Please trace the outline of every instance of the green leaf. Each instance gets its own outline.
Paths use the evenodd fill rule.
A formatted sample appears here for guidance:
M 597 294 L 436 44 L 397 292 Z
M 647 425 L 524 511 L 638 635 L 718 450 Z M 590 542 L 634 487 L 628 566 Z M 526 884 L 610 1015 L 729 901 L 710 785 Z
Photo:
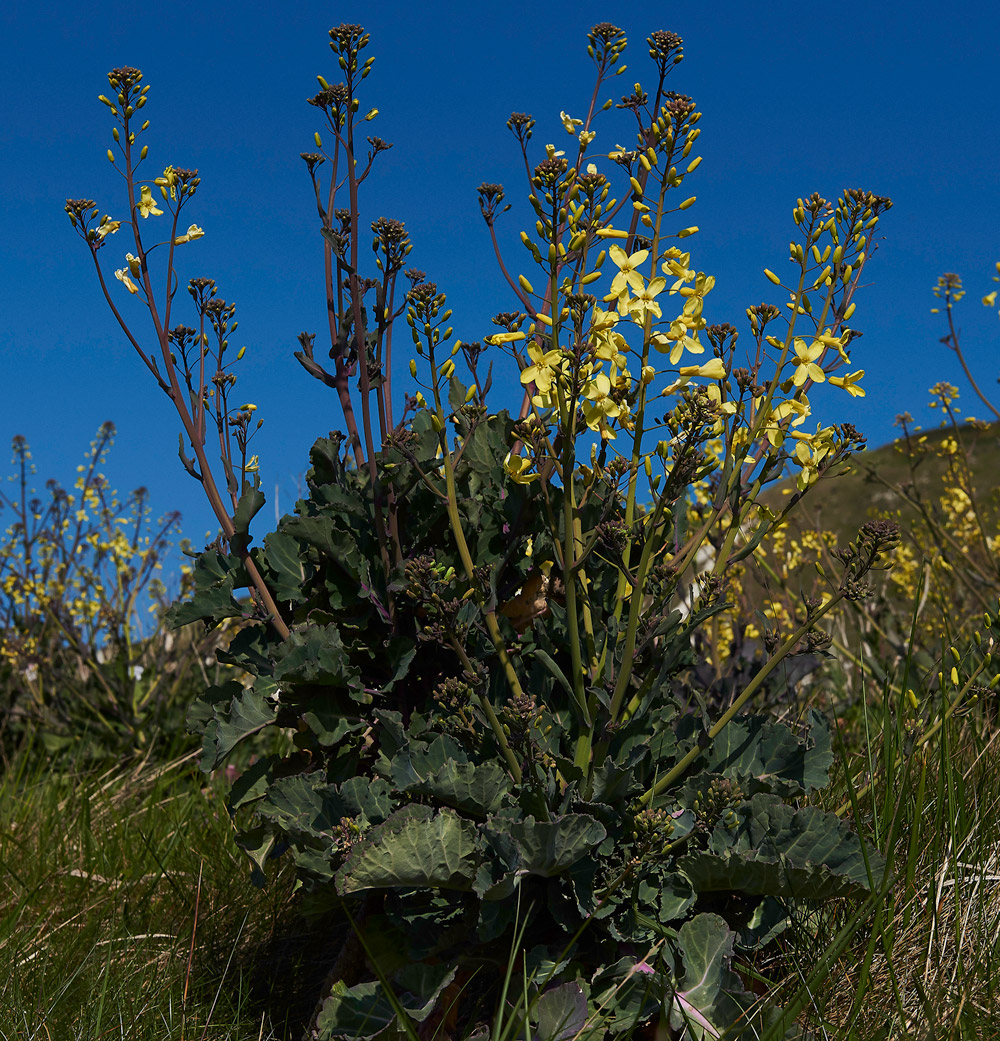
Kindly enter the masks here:
M 616 1037 L 628 1036 L 634 1028 L 660 1013 L 665 995 L 668 991 L 668 982 L 664 975 L 634 957 L 620 959 L 598 973 L 593 980 L 592 1003 L 601 1010 L 601 1024 Z
M 317 837 L 328 836 L 344 817 L 348 815 L 334 785 L 324 783 L 321 773 L 299 774 L 279 779 L 269 788 L 263 801 L 254 807 L 260 816 L 274 822 L 286 833 L 291 832 Z
M 299 542 L 285 531 L 276 531 L 265 536 L 264 543 L 267 581 L 277 602 L 304 603 L 308 598 L 305 587 L 308 576 Z
M 746 1013 L 755 1003 L 754 997 L 744 992 L 738 976 L 729 969 L 735 935 L 730 931 L 722 918 L 713 914 L 700 914 L 684 924 L 678 932 L 677 946 L 682 956 L 683 975 L 674 992 L 668 1008 L 670 1023 L 676 1029 L 686 1028 L 687 1034 L 695 1041 L 739 1036 L 750 1024 Z
M 214 718 L 206 724 L 203 735 L 203 754 L 201 765 L 206 772 L 219 766 L 239 742 L 276 722 L 276 710 L 269 697 L 275 687 L 269 680 L 259 681 L 254 687 L 243 690 L 232 698 L 228 705 L 216 704 Z
M 811 708 L 808 714 L 808 733 L 804 738 L 796 736 L 787 725 L 767 721 L 764 717 L 738 717 L 727 726 L 704 755 L 707 770 L 745 781 L 753 777 L 758 783 L 757 789 L 792 796 L 824 787 L 829 781 L 829 770 L 833 762 L 829 729 L 825 716 Z
M 546 821 L 537 821 L 532 817 L 512 822 L 493 817 L 487 825 L 487 831 L 504 835 L 515 844 L 519 860 L 518 874 L 529 874 L 550 877 L 557 875 L 588 854 L 607 834 L 604 825 L 591 816 L 583 814 L 569 814 Z
M 782 802 L 778 796 L 759 794 L 734 810 L 739 825 L 733 830 L 720 825 L 712 833 L 709 850 L 692 852 L 679 858 L 677 864 L 699 892 L 733 890 L 755 895 L 817 900 L 851 894 L 868 888 L 868 876 L 859 838 L 834 815 L 810 806 L 797 809 Z M 881 879 L 885 861 L 873 850 L 868 855 L 876 883 Z
M 390 769 L 393 782 L 399 790 L 404 791 L 421 784 L 451 762 L 464 763 L 468 761 L 468 757 L 459 743 L 448 735 L 440 735 L 428 746 L 421 746 L 413 742 L 408 742 L 392 760 Z
M 280 681 L 297 682 L 346 688 L 357 701 L 368 701 L 358 669 L 351 664 L 338 627 L 333 623 L 326 625 L 312 625 L 294 628 L 289 636 L 275 652 L 274 677 Z
M 247 579 L 237 558 L 225 556 L 216 550 L 207 550 L 198 557 L 194 571 L 195 590 L 190 601 L 179 601 L 172 605 L 168 612 L 168 624 L 175 628 L 197 621 L 216 623 L 232 617 L 243 617 L 243 610 L 232 595 L 239 579 L 243 585 Z
M 248 487 L 239 498 L 233 521 L 235 530 L 230 539 L 230 545 L 233 553 L 240 556 L 246 552 L 250 542 L 249 526 L 253 518 L 266 503 L 265 495 L 258 487 Z
M 568 982 L 544 992 L 538 999 L 535 1010 L 536 1018 L 536 1041 L 566 1041 L 577 1036 L 587 1023 L 588 1009 L 585 993 L 577 982 Z
M 343 895 L 368 889 L 425 887 L 464 890 L 470 889 L 476 870 L 476 826 L 453 811 L 445 808 L 432 817 L 430 808 L 415 805 L 396 812 L 385 822 L 372 828 L 354 847 L 336 876 L 338 892 Z
M 462 763 L 449 758 L 444 764 L 431 774 L 413 779 L 401 785 L 397 780 L 397 787 L 413 795 L 425 795 L 465 813 L 483 819 L 497 811 L 509 786 L 507 774 L 497 763 L 489 762 L 484 764 Z M 397 775 L 394 768 L 394 781 Z
M 410 966 L 396 975 L 393 988 L 396 1005 L 378 981 L 362 983 L 349 988 L 342 980 L 335 983 L 317 1019 L 320 1041 L 336 1039 L 371 1039 L 382 1033 L 397 1020 L 397 1006 L 411 1021 L 423 1022 L 433 1010 L 441 993 L 453 980 L 457 970 L 455 966 L 421 964 Z

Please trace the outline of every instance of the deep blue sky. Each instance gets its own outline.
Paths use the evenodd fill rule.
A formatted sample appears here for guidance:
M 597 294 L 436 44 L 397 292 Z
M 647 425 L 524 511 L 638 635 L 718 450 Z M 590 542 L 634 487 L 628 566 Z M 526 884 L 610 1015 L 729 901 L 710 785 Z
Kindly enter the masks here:
M 997 317 L 979 305 L 1000 254 L 1000 135 L 997 131 L 996 78 L 1000 16 L 992 5 L 907 3 L 613 5 L 605 3 L 318 3 L 231 2 L 122 6 L 15 1 L 0 14 L 4 43 L 0 137 L 4 240 L 0 264 L 1 441 L 23 433 L 32 443 L 41 481 L 52 475 L 69 484 L 90 438 L 105 418 L 116 422 L 120 434 L 106 473 L 122 492 L 145 483 L 159 512 L 178 507 L 196 544 L 213 524 L 198 487 L 176 460 L 177 422 L 105 308 L 86 252 L 61 209 L 67 196 L 95 198 L 103 210 L 124 217 L 120 186 L 104 155 L 111 142 L 109 113 L 96 99 L 114 65 L 139 65 L 150 86 L 150 177 L 170 164 L 199 168 L 203 185 L 188 212 L 207 237 L 184 248 L 182 278 L 209 274 L 238 309 L 238 343 L 248 346 L 238 394 L 257 403 L 266 424 L 255 442 L 270 503 L 258 520 L 257 537 L 271 521 L 276 483 L 282 509 L 290 509 L 311 441 L 340 422 L 336 401 L 291 356 L 299 330 L 324 330 L 321 248 L 311 190 L 298 152 L 311 149 L 320 114 L 306 104 L 320 74 L 336 78 L 326 30 L 340 21 L 361 21 L 371 33 L 376 63 L 363 104 L 381 109 L 371 131 L 392 142 L 362 203 L 365 223 L 381 215 L 404 219 L 415 244 L 410 260 L 449 293 L 457 336 L 470 341 L 490 332 L 489 316 L 516 306 L 497 275 L 474 189 L 483 180 L 504 182 L 515 208 L 499 225 L 513 269 L 528 271 L 517 238 L 525 190 L 514 141 L 503 124 L 512 110 L 531 112 L 538 121 L 533 144 L 566 143 L 558 112 L 583 115 L 593 82 L 584 34 L 596 21 L 613 20 L 629 33 L 628 71 L 615 82 L 616 98 L 653 79 L 644 41 L 650 30 L 669 29 L 684 36 L 685 60 L 672 76 L 672 88 L 693 96 L 702 112 L 701 167 L 686 184 L 699 199 L 690 215 L 702 232 L 689 241 L 697 267 L 717 276 L 707 318 L 746 330 L 745 306 L 766 299 L 782 304 L 761 270 L 785 271 L 794 200 L 815 190 L 833 198 L 843 187 L 864 187 L 895 200 L 853 322 L 866 335 L 852 347 L 854 366 L 866 369 L 867 398 L 855 401 L 832 389 L 812 400 L 822 420 L 852 420 L 876 445 L 892 438 L 894 414 L 907 409 L 929 423 L 927 386 L 944 377 L 964 387 L 955 359 L 937 342 L 945 330 L 929 312 L 938 273 L 959 271 L 969 291 L 961 315 L 970 359 L 995 390 Z M 600 148 L 631 141 L 625 113 L 608 113 L 595 124 Z M 122 291 L 118 301 L 144 331 L 138 303 Z M 107 260 L 129 248 L 121 234 L 106 247 Z M 984 412 L 962 395 L 971 415 Z

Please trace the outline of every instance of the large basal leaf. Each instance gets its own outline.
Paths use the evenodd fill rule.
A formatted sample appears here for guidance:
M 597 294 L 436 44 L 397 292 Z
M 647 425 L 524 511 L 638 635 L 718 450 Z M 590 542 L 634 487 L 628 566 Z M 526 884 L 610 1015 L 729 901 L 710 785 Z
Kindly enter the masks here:
M 808 714 L 808 731 L 799 737 L 787 725 L 768 721 L 762 717 L 744 717 L 735 719 L 724 729 L 704 755 L 707 771 L 739 779 L 755 779 L 757 788 L 783 795 L 794 795 L 825 787 L 829 780 L 828 773 L 833 761 L 829 729 L 825 716 L 811 708 Z
M 669 994 L 669 981 L 663 974 L 636 955 L 619 960 L 598 972 L 593 979 L 591 1003 L 600 1011 L 601 1022 L 614 1037 L 628 1037 L 637 1026 L 660 1014 L 665 997 Z
M 713 832 L 709 850 L 693 852 L 679 858 L 677 864 L 699 892 L 733 890 L 758 895 L 817 900 L 846 895 L 868 887 L 868 876 L 860 841 L 850 828 L 835 816 L 813 807 L 793 808 L 772 795 L 759 794 L 734 810 L 739 823 L 733 831 L 720 825 Z M 885 861 L 873 850 L 868 856 L 876 883 L 881 879 Z
M 569 982 L 545 991 L 538 999 L 535 1010 L 536 1019 L 535 1038 L 539 1041 L 567 1041 L 578 1036 L 587 1023 L 588 1009 L 586 997 L 578 982 Z
M 336 625 L 332 624 L 294 629 L 275 654 L 275 679 L 346 688 L 358 701 L 367 700 L 358 670 L 350 662 L 339 631 Z
M 353 849 L 336 876 L 338 892 L 342 895 L 368 889 L 391 888 L 438 888 L 464 890 L 470 889 L 476 870 L 476 825 L 445 808 L 432 817 L 430 808 L 414 805 L 398 811 L 382 824 L 373 827 Z
M 202 768 L 207 772 L 219 766 L 239 742 L 275 723 L 276 707 L 270 699 L 276 687 L 269 678 L 259 677 L 252 688 L 242 689 L 226 704 L 218 702 L 214 705 L 214 717 L 204 726 Z
M 428 746 L 412 741 L 404 741 L 400 750 L 392 759 L 390 769 L 393 782 L 399 790 L 406 790 L 425 781 L 450 762 L 463 763 L 468 762 L 468 756 L 460 744 L 449 735 L 438 735 Z
M 168 623 L 175 628 L 197 621 L 202 621 L 217 623 L 232 617 L 242 617 L 244 612 L 234 597 L 234 589 L 246 584 L 246 577 L 238 558 L 224 555 L 216 550 L 207 550 L 198 556 L 193 575 L 195 590 L 190 600 L 177 602 L 172 605 L 167 614 Z
M 325 562 L 344 572 L 356 584 L 362 576 L 362 558 L 352 533 L 352 526 L 344 523 L 346 518 L 338 517 L 332 511 L 320 515 L 287 517 L 283 526 L 284 531 L 299 541 L 318 550 Z
M 281 530 L 268 534 L 264 540 L 267 581 L 276 600 L 280 602 L 304 603 L 308 598 L 304 590 L 308 576 L 306 564 L 303 559 L 299 542 L 287 532 Z
M 521 821 L 509 821 L 497 818 L 490 819 L 486 827 L 487 838 L 492 843 L 499 837 L 512 844 L 517 854 L 516 876 L 526 874 L 552 877 L 562 872 L 592 851 L 608 834 L 603 824 L 587 814 L 569 814 L 546 821 L 537 821 L 531 816 Z
M 678 932 L 677 947 L 682 959 L 683 971 L 667 1004 L 671 1027 L 686 1030 L 684 1037 L 697 1041 L 711 1039 L 740 1037 L 751 1024 L 748 1010 L 755 1004 L 754 996 L 744 992 L 739 978 L 730 968 L 735 934 L 731 932 L 723 919 L 715 914 L 699 914 L 682 926 Z
M 272 784 L 265 797 L 255 808 L 259 815 L 275 823 L 286 833 L 296 833 L 318 838 L 331 833 L 344 817 L 351 816 L 339 794 L 335 785 L 325 783 L 322 773 L 299 774 L 279 779 Z
M 392 760 L 392 776 L 396 787 L 413 795 L 423 795 L 468 814 L 484 819 L 498 809 L 508 785 L 507 775 L 498 764 L 491 762 L 480 764 L 459 761 L 449 753 L 438 766 L 439 755 L 444 752 L 445 739 L 439 738 L 422 755 L 404 752 Z
M 338 981 L 325 1001 L 317 1021 L 320 1041 L 332 1041 L 336 1039 L 371 1039 L 387 1030 L 397 1019 L 397 1009 L 379 981 L 362 983 L 349 988 L 342 981 Z M 413 1022 L 421 1023 L 432 1013 L 441 993 L 455 977 L 455 966 L 419 964 L 403 969 L 391 982 L 396 1001 L 406 1017 Z M 404 1036 L 401 1027 L 397 1035 Z

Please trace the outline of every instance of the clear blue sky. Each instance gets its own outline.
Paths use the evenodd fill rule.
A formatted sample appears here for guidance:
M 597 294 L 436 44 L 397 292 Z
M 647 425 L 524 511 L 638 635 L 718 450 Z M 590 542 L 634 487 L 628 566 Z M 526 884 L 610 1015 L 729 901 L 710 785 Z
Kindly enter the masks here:
M 448 293 L 457 336 L 472 341 L 490 332 L 489 316 L 514 306 L 496 271 L 474 191 L 481 181 L 503 181 L 515 208 L 499 225 L 513 269 L 526 270 L 517 237 L 526 193 L 514 141 L 504 125 L 511 110 L 531 112 L 538 121 L 532 144 L 565 143 L 558 112 L 583 113 L 593 83 L 584 34 L 596 21 L 614 20 L 631 39 L 618 95 L 652 79 L 644 38 L 658 28 L 683 35 L 686 55 L 670 86 L 694 97 L 702 113 L 701 167 L 686 184 L 699 199 L 690 215 L 702 232 L 690 241 L 696 266 L 717 276 L 708 321 L 731 321 L 746 334 L 745 306 L 766 299 L 782 304 L 761 270 L 785 270 L 794 199 L 816 190 L 829 197 L 856 185 L 893 198 L 895 205 L 880 226 L 884 237 L 852 323 L 865 334 L 852 348 L 854 366 L 866 369 L 867 399 L 851 400 L 835 390 L 813 399 L 820 419 L 853 421 L 876 445 L 892 438 L 894 414 L 907 409 L 929 423 L 926 387 L 941 378 L 964 386 L 953 358 L 938 342 L 944 328 L 929 313 L 937 274 L 959 271 L 969 291 L 961 313 L 970 359 L 995 390 L 997 317 L 979 304 L 1000 253 L 1000 153 L 996 84 L 1000 13 L 985 3 L 738 3 L 631 5 L 592 3 L 296 3 L 227 2 L 132 6 L 13 2 L 3 6 L 3 111 L 0 132 L 4 241 L 0 259 L 0 441 L 23 433 L 33 446 L 40 475 L 71 483 L 82 453 L 102 420 L 112 419 L 120 433 L 106 473 L 122 492 L 144 483 L 158 512 L 179 507 L 196 545 L 213 523 L 197 486 L 176 460 L 178 423 L 105 308 L 86 252 L 63 212 L 65 197 L 93 197 L 104 210 L 124 217 L 119 184 L 104 155 L 111 142 L 109 113 L 96 99 L 112 66 L 137 65 L 150 85 L 150 176 L 168 164 L 199 168 L 203 184 L 188 212 L 207 235 L 184 249 L 182 278 L 209 274 L 238 309 L 238 342 L 249 347 L 240 375 L 240 400 L 255 400 L 266 423 L 255 443 L 270 504 L 258 519 L 257 536 L 271 523 L 275 484 L 284 510 L 291 507 L 311 442 L 340 422 L 334 394 L 307 376 L 292 356 L 300 330 L 317 331 L 317 355 L 323 355 L 324 306 L 320 241 L 308 177 L 299 156 L 322 124 L 304 99 L 316 92 L 316 73 L 336 78 L 326 30 L 344 20 L 365 24 L 377 59 L 364 101 L 381 109 L 371 130 L 396 145 L 381 161 L 364 202 L 365 223 L 381 215 L 404 219 L 415 244 L 410 260 Z M 628 144 L 624 113 L 609 113 L 596 124 L 598 145 Z M 119 301 L 144 331 L 136 297 Z M 968 412 L 983 414 L 964 393 Z

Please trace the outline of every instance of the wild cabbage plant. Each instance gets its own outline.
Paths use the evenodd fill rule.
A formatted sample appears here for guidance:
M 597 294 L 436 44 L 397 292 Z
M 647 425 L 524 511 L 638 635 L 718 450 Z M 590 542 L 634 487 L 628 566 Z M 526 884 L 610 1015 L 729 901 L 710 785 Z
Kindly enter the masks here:
M 806 601 L 784 627 L 761 628 L 748 656 L 731 653 L 749 618 L 720 629 L 729 577 L 818 482 L 838 473 L 863 439 L 851 425 L 816 423 L 811 400 L 822 383 L 856 395 L 863 370 L 850 370 L 855 299 L 888 200 L 861 190 L 797 200 L 787 276 L 764 270 L 780 301 L 747 308 L 748 333 L 706 318 L 714 278 L 696 266 L 686 184 L 698 168 L 699 113 L 693 100 L 666 87 L 683 54 L 680 37 L 660 30 L 647 37 L 652 82 L 608 101 L 628 41 L 620 28 L 601 22 L 587 35 L 596 87 L 577 116 L 562 112 L 563 145 L 533 146 L 534 118 L 515 112 L 507 122 L 523 158 L 531 224 L 507 257 L 505 187 L 483 182 L 478 202 L 512 301 L 476 343 L 455 340 L 445 290 L 407 262 L 413 244 L 401 220 L 361 218 L 361 187 L 390 144 L 365 132 L 378 113 L 365 93 L 374 62 L 361 26 L 342 24 L 329 32 L 339 72 L 309 100 L 324 123 L 304 161 L 319 213 L 330 350 L 318 358 L 313 333 L 300 334 L 297 360 L 338 395 L 346 429 L 314 443 L 305 497 L 255 546 L 248 526 L 264 503 L 256 458 L 247 454 L 257 408 L 231 405 L 233 309 L 203 277 L 188 283 L 196 325 L 175 325 L 176 261 L 203 233 L 185 214 L 199 182 L 197 171 L 171 167 L 144 178 L 147 85 L 134 67 L 111 72 L 114 161 L 127 184 L 127 209 L 115 218 L 87 199 L 69 200 L 66 211 L 92 254 L 109 305 L 182 422 L 181 457 L 215 506 L 222 537 L 198 559 L 193 597 L 175 607 L 174 621 L 246 622 L 223 656 L 253 677 L 210 687 L 191 710 L 190 725 L 203 736 L 205 769 L 223 764 L 240 742 L 275 728 L 291 736 L 293 751 L 262 757 L 235 782 L 228 802 L 259 880 L 275 857 L 292 857 L 311 903 L 343 923 L 343 942 L 313 1024 L 321 1038 L 489 1031 L 567 1038 L 598 1029 L 628 1030 L 662 1016 L 673 1032 L 699 1038 L 786 1030 L 775 1010 L 763 1010 L 733 968 L 734 952 L 761 951 L 804 903 L 855 893 L 881 880 L 881 863 L 842 822 L 810 804 L 833 762 L 826 721 L 814 711 L 787 723 L 748 713 L 785 681 L 794 655 L 826 646 L 820 622 L 841 600 L 862 598 L 897 540 L 891 523 L 869 523 L 824 572 L 826 595 Z M 400 333 L 412 340 L 414 395 L 394 391 Z M 491 385 L 518 379 L 524 396 L 518 415 L 490 407 Z M 797 488 L 780 513 L 762 503 L 762 489 L 791 470 Z M 102 274 L 102 252 L 125 233 L 133 242 L 113 281 Z M 726 698 L 706 699 L 700 668 L 735 677 Z M 145 308 L 153 321 L 152 348 L 130 321 Z M 685 613 L 675 607 L 695 577 L 695 604 Z M 211 475 L 210 432 L 223 458 L 218 478 Z M 503 982 L 510 968 L 526 985 L 516 998 Z M 602 125 L 608 109 L 626 122 L 624 131 Z

